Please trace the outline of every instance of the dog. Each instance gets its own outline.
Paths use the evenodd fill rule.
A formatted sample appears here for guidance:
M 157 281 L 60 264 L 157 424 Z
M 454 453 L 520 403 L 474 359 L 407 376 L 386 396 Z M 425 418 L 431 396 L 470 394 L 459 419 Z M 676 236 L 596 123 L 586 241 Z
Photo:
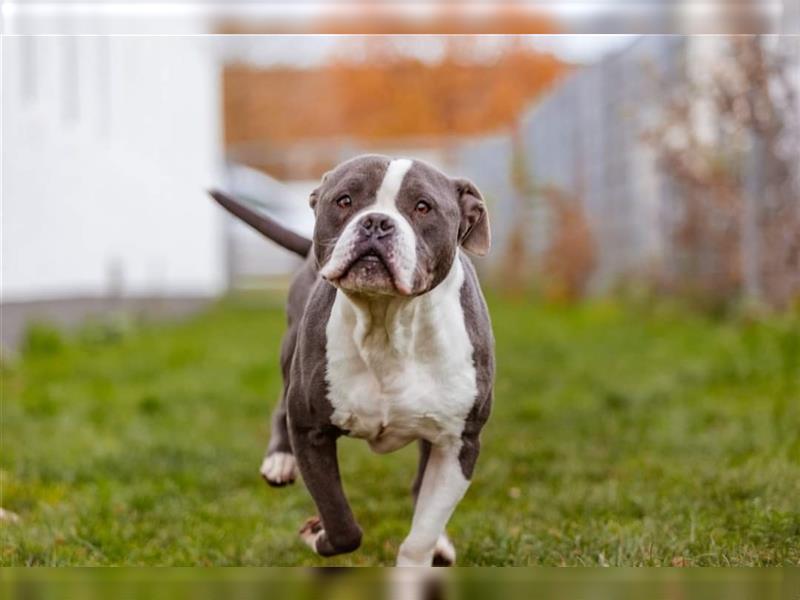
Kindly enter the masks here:
M 420 462 L 412 490 L 414 513 L 410 531 L 399 548 L 397 566 L 453 565 L 456 553 L 445 532 L 446 524 L 468 488 L 479 453 L 481 431 L 491 411 L 494 375 L 494 340 L 487 308 L 474 267 L 464 252 L 482 256 L 489 252 L 491 236 L 486 206 L 476 186 L 464 179 L 453 179 L 423 161 L 366 154 L 346 161 L 325 174 L 309 200 L 316 217 L 312 241 L 296 234 L 218 191 L 210 192 L 222 206 L 280 245 L 307 258 L 291 284 L 287 302 L 288 328 L 280 348 L 284 390 L 272 417 L 271 435 L 260 473 L 272 487 L 293 483 L 298 469 L 320 515 L 309 519 L 299 532 L 304 542 L 316 553 L 326 557 L 358 549 L 363 537 L 343 490 L 337 459 L 337 439 L 343 435 L 364 439 L 373 451 L 386 454 L 418 441 Z

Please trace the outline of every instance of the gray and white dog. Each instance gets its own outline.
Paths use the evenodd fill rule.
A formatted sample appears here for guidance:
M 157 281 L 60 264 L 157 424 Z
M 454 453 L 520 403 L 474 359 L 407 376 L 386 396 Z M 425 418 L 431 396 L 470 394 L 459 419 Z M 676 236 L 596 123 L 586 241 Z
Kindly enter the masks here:
M 479 452 L 479 435 L 490 413 L 494 373 L 493 340 L 489 316 L 473 266 L 463 251 L 484 256 L 491 246 L 489 220 L 481 195 L 469 181 L 450 178 L 424 162 L 368 154 L 349 160 L 327 173 L 309 199 L 316 218 L 313 241 L 300 237 L 216 191 L 211 193 L 219 203 L 274 241 L 308 258 L 290 286 L 288 301 L 288 329 L 282 344 L 283 395 L 272 419 L 271 439 L 260 471 L 269 485 L 280 486 L 293 482 L 298 468 L 320 514 L 307 521 L 299 534 L 318 555 L 329 556 L 356 550 L 363 537 L 343 491 L 337 459 L 337 438 L 343 435 L 365 439 L 375 453 L 389 453 L 418 440 L 420 452 L 418 472 L 412 490 L 415 506 L 411 530 L 400 547 L 396 565 L 454 564 L 456 552 L 445 534 L 445 526 L 468 487 Z

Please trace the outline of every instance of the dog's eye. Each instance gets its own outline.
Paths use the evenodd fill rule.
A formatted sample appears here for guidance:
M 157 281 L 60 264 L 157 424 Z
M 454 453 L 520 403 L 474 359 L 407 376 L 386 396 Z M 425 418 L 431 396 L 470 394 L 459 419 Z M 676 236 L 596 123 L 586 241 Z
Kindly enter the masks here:
M 421 200 L 417 203 L 415 207 L 415 211 L 421 214 L 425 214 L 430 211 L 431 207 L 429 203 Z
M 336 202 L 337 206 L 341 208 L 347 208 L 351 206 L 352 202 L 352 201 L 350 197 L 351 196 L 345 195 L 337 199 Z

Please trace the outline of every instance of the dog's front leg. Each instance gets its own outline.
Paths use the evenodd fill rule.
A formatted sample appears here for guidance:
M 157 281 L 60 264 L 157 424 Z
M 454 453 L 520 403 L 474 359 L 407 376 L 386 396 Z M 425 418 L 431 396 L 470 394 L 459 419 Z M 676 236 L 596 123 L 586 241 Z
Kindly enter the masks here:
M 468 488 L 469 481 L 464 475 L 459 457 L 460 444 L 443 446 L 432 445 L 417 499 L 410 533 L 401 545 L 397 561 L 397 566 L 431 566 L 437 542 L 444 533 L 445 527 L 455 508 Z
M 309 519 L 300 531 L 302 539 L 317 553 L 323 556 L 331 556 L 354 551 L 360 546 L 362 532 L 355 519 L 343 490 L 338 465 L 336 442 L 337 435 L 331 431 L 314 429 L 299 430 L 290 424 L 293 448 L 302 478 L 318 509 L 319 518 Z

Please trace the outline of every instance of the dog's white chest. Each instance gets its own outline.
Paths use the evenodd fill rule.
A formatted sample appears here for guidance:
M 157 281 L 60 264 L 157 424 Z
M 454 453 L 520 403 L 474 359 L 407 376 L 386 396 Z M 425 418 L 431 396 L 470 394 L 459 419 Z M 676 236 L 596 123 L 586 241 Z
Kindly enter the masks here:
M 355 306 L 341 292 L 337 293 L 327 328 L 327 373 L 329 399 L 333 407 L 332 423 L 352 436 L 367 439 L 376 452 L 391 452 L 420 437 L 440 445 L 460 439 L 466 417 L 474 403 L 477 391 L 473 349 L 465 325 L 459 295 L 463 274 L 457 259 L 449 276 L 435 289 L 424 296 L 389 307 L 379 320 Z

